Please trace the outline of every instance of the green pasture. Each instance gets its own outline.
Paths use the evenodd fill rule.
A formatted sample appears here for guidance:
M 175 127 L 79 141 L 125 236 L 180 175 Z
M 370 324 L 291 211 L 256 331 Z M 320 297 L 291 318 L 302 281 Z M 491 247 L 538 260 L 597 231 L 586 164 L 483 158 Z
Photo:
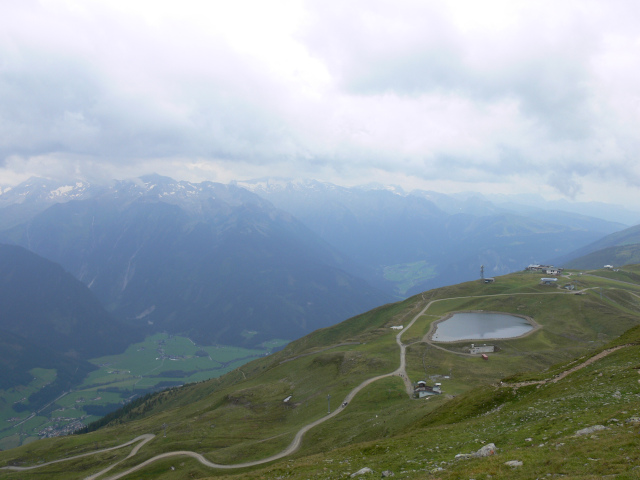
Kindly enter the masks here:
M 92 360 L 93 364 L 99 367 L 97 371 L 92 372 L 78 389 L 80 391 L 95 389 L 100 392 L 109 387 L 121 389 L 124 394 L 131 394 L 141 390 L 147 390 L 162 382 L 187 383 L 204 380 L 221 375 L 236 368 L 251 359 L 265 355 L 268 351 L 226 346 L 198 346 L 189 338 L 164 334 L 157 334 L 146 338 L 143 342 L 131 345 L 123 354 L 97 358 Z M 278 346 L 278 340 L 271 343 Z
M 12 407 L 19 403 L 24 403 L 28 397 L 53 381 L 56 376 L 56 371 L 52 369 L 35 368 L 29 371 L 34 377 L 32 381 L 26 386 L 20 386 L 2 391 L 0 389 L 0 439 L 5 436 L 11 436 L 13 432 L 11 432 L 12 426 L 19 422 L 9 420 L 13 418 L 18 418 L 21 420 L 28 417 L 32 412 L 26 411 L 17 412 Z
M 248 349 L 237 347 L 217 345 L 213 346 L 198 346 L 189 338 L 164 334 L 157 334 L 146 338 L 143 342 L 129 346 L 125 353 L 97 358 L 90 361 L 98 368 L 86 377 L 83 383 L 59 399 L 40 416 L 28 421 L 19 428 L 22 435 L 16 435 L 12 425 L 18 422 L 6 422 L 12 418 L 24 419 L 30 415 L 31 411 L 15 412 L 12 405 L 55 380 L 56 370 L 33 369 L 34 380 L 25 386 L 0 393 L 0 439 L 7 437 L 2 443 L 7 449 L 18 446 L 30 438 L 37 438 L 38 431 L 47 426 L 55 424 L 64 425 L 68 418 L 82 419 L 86 424 L 101 417 L 87 413 L 83 407 L 89 406 L 100 407 L 111 405 L 120 405 L 136 396 L 142 395 L 157 388 L 203 381 L 219 376 L 240 367 L 252 359 L 263 357 L 272 349 L 286 345 L 287 340 L 275 339 L 264 343 L 263 349 Z
M 373 438 L 358 441 L 357 430 L 350 443 L 341 443 L 340 429 L 319 431 L 315 440 L 322 443 L 323 437 L 340 439 L 335 447 L 328 441 L 317 448 L 310 446 L 312 454 L 269 465 L 244 473 L 229 474 L 205 469 L 195 463 L 187 462 L 175 471 L 180 473 L 197 472 L 197 478 L 226 478 L 236 480 L 282 477 L 297 480 L 312 478 L 346 478 L 364 466 L 372 469 L 376 478 L 384 471 L 393 471 L 395 478 L 443 479 L 510 479 L 519 480 L 557 477 L 593 480 L 603 478 L 637 479 L 640 462 L 640 442 L 637 424 L 632 420 L 640 415 L 638 362 L 640 347 L 635 346 L 621 350 L 570 376 L 558 383 L 539 387 L 507 388 L 479 387 L 448 401 L 426 409 L 419 415 L 410 407 L 402 412 L 409 419 L 396 434 L 380 432 Z M 489 443 L 494 443 L 498 449 L 495 455 L 483 458 L 455 459 L 458 453 L 472 453 Z M 591 435 L 576 436 L 577 430 L 594 425 L 604 425 L 606 429 Z M 370 422 L 368 431 L 375 432 L 377 419 L 363 408 L 361 423 Z M 515 468 L 504 464 L 510 460 L 521 460 L 524 466 Z M 158 464 L 157 478 L 166 478 Z M 636 341 L 640 340 L 640 331 L 636 328 Z M 390 423 L 397 421 L 397 413 Z

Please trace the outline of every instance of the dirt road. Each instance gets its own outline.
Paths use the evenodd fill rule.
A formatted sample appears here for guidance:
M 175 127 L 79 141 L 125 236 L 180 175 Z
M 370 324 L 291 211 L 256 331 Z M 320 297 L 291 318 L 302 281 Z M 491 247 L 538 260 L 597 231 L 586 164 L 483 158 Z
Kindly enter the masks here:
M 65 458 L 27 467 L 8 466 L 1 469 L 16 471 L 26 471 L 62 462 L 81 458 L 106 452 L 115 450 L 129 446 L 138 442 L 140 442 L 126 458 L 129 458 L 136 454 L 141 447 L 156 436 L 152 434 L 144 434 L 120 445 L 70 457 Z M 116 466 L 119 462 L 118 462 L 96 475 L 101 475 Z M 96 478 L 96 476 L 86 477 L 90 479 Z
M 187 456 L 195 459 L 207 467 L 221 469 L 233 469 L 251 467 L 268 463 L 285 457 L 292 454 L 300 448 L 303 436 L 311 429 L 340 414 L 344 409 L 339 407 L 332 412 L 300 429 L 289 446 L 278 454 L 259 460 L 230 465 L 217 464 L 209 461 L 199 453 L 188 451 L 177 451 L 164 453 L 151 458 L 137 465 L 126 471 L 104 480 L 117 480 L 133 473 L 156 461 L 177 456 Z M 368 379 L 356 387 L 344 398 L 343 403 L 349 403 L 363 389 L 369 385 L 381 379 L 399 375 L 403 379 L 408 394 L 413 394 L 413 387 L 406 373 L 406 347 L 401 340 L 402 334 L 412 326 L 419 317 L 423 315 L 433 302 L 432 300 L 417 314 L 413 317 L 409 324 L 396 335 L 396 341 L 400 348 L 400 366 L 393 372 Z M 88 478 L 92 480 L 107 470 Z

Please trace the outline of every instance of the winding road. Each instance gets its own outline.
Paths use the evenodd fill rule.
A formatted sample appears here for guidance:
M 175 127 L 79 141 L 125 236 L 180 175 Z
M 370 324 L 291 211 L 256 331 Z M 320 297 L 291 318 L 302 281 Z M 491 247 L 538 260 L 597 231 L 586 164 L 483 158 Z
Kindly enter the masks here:
M 152 434 L 144 434 L 133 439 L 123 444 L 116 446 L 99 450 L 52 461 L 33 466 L 25 467 L 9 466 L 0 468 L 2 469 L 16 471 L 27 471 L 58 463 L 81 458 L 115 450 L 123 448 L 134 444 L 140 442 L 130 453 L 126 458 L 112 465 L 99 473 L 86 478 L 89 479 L 94 479 L 110 470 L 123 461 L 137 454 L 140 448 L 156 436 Z
M 269 457 L 254 461 L 230 465 L 212 463 L 199 453 L 188 451 L 176 451 L 164 453 L 151 458 L 135 466 L 128 470 L 111 477 L 105 480 L 116 480 L 124 477 L 159 460 L 177 456 L 188 456 L 197 460 L 206 467 L 221 469 L 236 469 L 256 466 L 278 460 L 292 454 L 300 448 L 303 436 L 310 430 L 341 413 L 344 408 L 337 408 L 332 412 L 300 429 L 289 446 L 279 453 Z M 399 376 L 403 379 L 408 395 L 414 391 L 406 373 L 406 347 L 401 340 L 402 334 L 412 326 L 419 317 L 423 315 L 433 302 L 438 300 L 432 300 L 419 313 L 414 316 L 407 326 L 402 329 L 396 336 L 396 341 L 400 348 L 400 366 L 393 372 L 368 379 L 356 387 L 342 400 L 348 403 L 363 389 L 372 383 L 384 378 L 395 376 Z M 93 480 L 107 471 L 105 470 L 86 479 Z

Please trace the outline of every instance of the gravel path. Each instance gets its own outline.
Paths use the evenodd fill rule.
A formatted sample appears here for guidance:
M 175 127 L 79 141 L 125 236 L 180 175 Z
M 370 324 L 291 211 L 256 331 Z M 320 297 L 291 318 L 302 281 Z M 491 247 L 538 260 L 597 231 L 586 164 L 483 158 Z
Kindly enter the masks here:
M 607 349 L 591 357 L 582 363 L 575 366 L 550 379 L 543 380 L 503 384 L 500 386 L 507 388 L 511 388 L 515 389 L 526 386 L 535 385 L 543 385 L 549 383 L 556 383 L 571 374 L 599 360 L 620 349 L 634 345 L 635 344 L 624 344 L 626 345 L 621 345 Z
M 344 409 L 339 407 L 332 412 L 317 420 L 307 425 L 298 431 L 291 444 L 285 449 L 279 453 L 266 458 L 254 461 L 230 465 L 217 464 L 209 461 L 199 453 L 188 451 L 176 451 L 164 453 L 151 458 L 135 466 L 128 470 L 111 477 L 105 480 L 117 480 L 137 471 L 156 461 L 177 456 L 188 456 L 197 460 L 206 467 L 221 469 L 233 469 L 257 466 L 277 460 L 292 454 L 300 448 L 303 436 L 310 430 L 341 413 Z M 396 335 L 396 341 L 400 348 L 400 366 L 393 372 L 368 379 L 356 387 L 344 398 L 343 402 L 349 403 L 360 391 L 369 385 L 381 379 L 393 376 L 399 376 L 403 379 L 408 394 L 413 394 L 413 387 L 406 373 L 406 347 L 401 340 L 402 334 L 412 326 L 419 317 L 423 315 L 434 301 L 431 301 L 417 314 L 413 318 L 408 325 Z M 90 477 L 92 480 L 97 477 Z
M 62 462 L 81 458 L 97 454 L 115 450 L 140 442 L 126 458 L 128 458 L 136 454 L 141 447 L 156 436 L 152 434 L 144 434 L 129 441 L 123 444 L 116 446 L 86 453 L 74 456 L 56 460 L 40 464 L 33 466 L 25 467 L 11 466 L 1 467 L 1 469 L 16 471 L 26 471 Z M 95 475 L 100 475 L 111 469 L 120 462 L 119 462 Z M 93 476 L 86 478 L 91 479 L 96 478 Z

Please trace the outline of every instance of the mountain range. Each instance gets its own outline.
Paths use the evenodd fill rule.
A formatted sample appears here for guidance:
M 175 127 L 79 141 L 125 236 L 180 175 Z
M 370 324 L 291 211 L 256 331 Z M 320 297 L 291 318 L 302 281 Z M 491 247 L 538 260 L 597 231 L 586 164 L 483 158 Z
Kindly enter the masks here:
M 83 181 L 58 182 L 34 178 L 0 194 L 0 240 L 22 246 L 61 265 L 90 288 L 111 313 L 133 325 L 145 326 L 150 330 L 193 334 L 209 343 L 255 344 L 279 336 L 294 338 L 380 304 L 428 289 L 478 278 L 481 266 L 486 277 L 519 270 L 531 263 L 543 263 L 570 257 L 573 252 L 627 227 L 622 223 L 555 209 L 559 204 L 521 196 L 510 202 L 503 196 L 486 197 L 475 193 L 451 195 L 426 191 L 404 192 L 400 187 L 342 187 L 322 182 L 271 179 L 237 182 L 227 185 L 205 182 L 198 184 L 152 175 L 97 186 Z M 603 212 L 603 205 L 583 205 L 572 210 Z M 619 206 L 617 217 L 633 218 L 633 213 Z
M 0 241 L 18 245 L 59 264 L 87 286 L 113 316 L 148 333 L 160 331 L 193 335 L 201 342 L 252 346 L 273 338 L 293 339 L 374 307 L 427 289 L 477 278 L 482 274 L 492 276 L 520 270 L 530 264 L 570 257 L 574 251 L 624 229 L 626 225 L 584 215 L 526 204 L 494 202 L 478 194 L 450 195 L 425 191 L 404 192 L 400 187 L 343 187 L 322 182 L 269 179 L 222 184 L 209 182 L 194 183 L 153 175 L 99 185 L 77 180 L 65 182 L 34 178 L 0 194 Z M 632 214 L 621 208 L 619 217 Z
M 619 266 L 636 263 L 640 263 L 640 224 L 611 234 L 604 237 L 569 254 L 557 259 L 557 264 L 562 264 L 569 268 L 590 269 L 594 269 L 601 268 L 605 265 Z
M 32 215 L 25 223 L 9 227 L 0 234 L 6 242 L 15 243 L 59 264 L 88 286 L 111 313 L 130 325 L 143 328 L 148 332 L 162 331 L 192 335 L 205 344 L 255 345 L 274 338 L 293 339 L 390 300 L 391 296 L 370 286 L 363 280 L 347 272 L 349 260 L 286 212 L 276 209 L 268 202 L 242 188 L 212 183 L 195 184 L 174 181 L 165 177 L 150 176 L 128 182 L 118 182 L 107 187 L 82 187 L 83 195 L 50 205 L 37 199 L 52 197 L 31 190 L 22 203 L 8 205 L 15 211 L 28 208 Z M 76 190 L 60 186 L 53 191 L 73 195 Z M 33 204 L 40 204 L 40 211 L 36 212 Z M 43 183 L 44 191 L 52 186 Z
M 532 263 L 545 263 L 625 228 L 624 224 L 586 215 L 556 210 L 557 203 L 546 204 L 541 198 L 537 207 L 512 202 L 496 204 L 479 194 L 453 196 L 427 191 L 404 192 L 401 188 L 373 186 L 348 188 L 320 182 L 264 179 L 237 183 L 270 201 L 277 207 L 288 211 L 321 237 L 360 264 L 368 267 L 366 280 L 401 297 L 428 289 L 478 278 L 483 264 L 486 276 L 499 275 L 520 270 Z

